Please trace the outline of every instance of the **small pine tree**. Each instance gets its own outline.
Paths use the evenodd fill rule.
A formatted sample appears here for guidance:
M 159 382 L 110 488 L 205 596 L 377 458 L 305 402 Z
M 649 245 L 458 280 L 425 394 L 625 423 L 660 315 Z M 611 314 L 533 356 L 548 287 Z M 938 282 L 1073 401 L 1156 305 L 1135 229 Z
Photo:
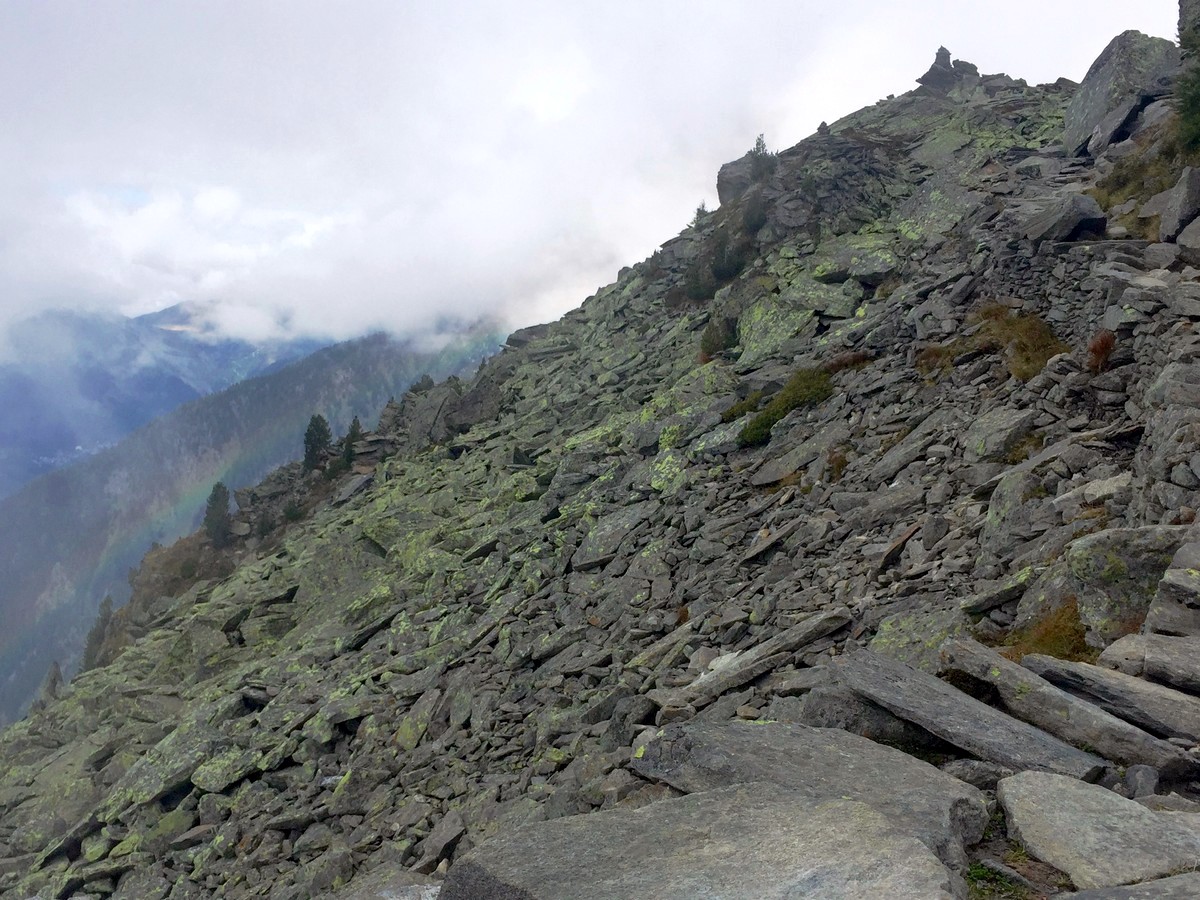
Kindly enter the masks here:
M 352 421 L 348 432 L 343 443 L 342 458 L 347 467 L 353 465 L 354 453 L 354 444 L 362 440 L 363 432 L 359 419 L 356 415 Z
M 1185 52 L 1185 67 L 1175 86 L 1175 105 L 1179 120 L 1178 125 L 1179 141 L 1184 154 L 1194 154 L 1200 150 L 1200 59 L 1200 31 L 1191 30 L 1180 35 L 1182 48 Z
M 316 414 L 311 417 L 304 438 L 304 457 L 303 466 L 306 471 L 314 470 L 321 464 L 332 440 L 332 435 L 328 422 L 323 416 Z
M 708 213 L 705 201 L 701 201 L 696 209 L 693 219 L 689 224 L 691 228 L 699 228 L 704 218 Z
M 228 544 L 231 534 L 231 524 L 229 510 L 229 504 L 230 496 L 228 488 L 221 482 L 217 482 L 213 487 L 207 501 L 204 519 L 204 528 L 207 535 L 214 547 L 221 548 Z
M 111 595 L 106 595 L 101 602 L 96 619 L 87 635 L 81 666 L 81 671 L 87 671 L 97 666 L 100 661 L 102 648 L 113 613 L 113 601 Z
M 751 158 L 751 177 L 754 182 L 762 181 L 773 172 L 777 164 L 777 156 L 768 150 L 763 133 L 759 134 L 752 149 L 749 154 Z

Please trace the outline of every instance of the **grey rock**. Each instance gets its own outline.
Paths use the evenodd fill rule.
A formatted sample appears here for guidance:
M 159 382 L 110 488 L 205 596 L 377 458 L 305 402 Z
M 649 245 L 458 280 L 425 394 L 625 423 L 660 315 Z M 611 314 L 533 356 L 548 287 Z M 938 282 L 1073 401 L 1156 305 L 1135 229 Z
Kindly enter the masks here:
M 688 900 L 699 897 L 715 900 L 782 900 L 801 897 L 866 898 L 888 897 L 933 900 L 965 896 L 965 886 L 923 846 L 865 803 L 842 801 L 815 804 L 776 785 L 754 784 L 662 801 L 636 810 L 612 810 L 527 825 L 498 836 L 467 853 L 451 868 L 438 900 L 625 900 L 636 897 Z
M 851 619 L 848 609 L 840 608 L 831 611 L 817 614 L 745 651 L 720 657 L 707 672 L 685 687 L 672 690 L 657 689 L 648 693 L 649 697 L 661 706 L 678 706 L 691 705 L 698 708 L 711 702 L 723 694 L 783 664 L 792 652 L 847 625 Z
M 837 680 L 849 689 L 979 758 L 1020 770 L 1030 769 L 1051 771 L 1087 780 L 1099 777 L 1107 762 L 1094 754 L 1079 750 L 1042 731 L 1010 717 L 953 688 L 935 677 L 870 652 L 859 652 L 844 658 L 837 669 Z
M 983 414 L 970 425 L 962 439 L 964 457 L 968 462 L 995 461 L 1003 458 L 1031 431 L 1038 415 L 1036 410 L 1000 407 Z
M 1173 241 L 1200 213 L 1200 170 L 1189 166 L 1183 170 L 1179 180 L 1169 193 L 1160 216 L 1160 241 Z
M 1102 647 L 1135 629 L 1144 621 L 1159 589 L 1159 582 L 1170 565 L 1177 550 L 1191 532 L 1187 526 L 1148 526 L 1140 528 L 1112 528 L 1076 539 L 1067 547 L 1065 558 L 1071 581 L 1070 590 L 1077 597 L 1080 618 L 1087 629 L 1089 644 Z
M 1078 747 L 1088 747 L 1108 759 L 1130 766 L 1141 764 L 1155 767 L 1176 778 L 1188 777 L 1200 771 L 1200 766 L 1190 754 L 1060 689 L 1034 673 L 974 641 L 959 638 L 943 645 L 941 653 L 947 668 L 995 686 L 1005 707 L 1014 715 Z
M 1200 700 L 1172 689 L 1119 672 L 1085 663 L 1069 662 L 1042 655 L 1031 654 L 1024 657 L 1022 664 L 1054 684 L 1092 701 L 1108 712 L 1160 737 L 1200 741 Z
M 769 485 L 789 476 L 811 463 L 829 449 L 849 440 L 849 431 L 844 425 L 835 424 L 820 429 L 815 434 L 787 452 L 783 456 L 768 461 L 751 476 L 750 483 L 757 487 Z
M 1139 676 L 1144 672 L 1145 644 L 1146 636 L 1139 634 L 1131 634 L 1123 637 L 1108 646 L 1100 655 L 1097 662 L 1101 666 L 1119 671 L 1125 674 L 1133 676 Z
M 1147 809 L 1104 788 L 1048 773 L 1024 772 L 1000 782 L 996 795 L 1004 809 L 1010 837 L 1020 841 L 1031 855 L 1066 872 L 1079 888 L 1101 888 L 1135 883 L 1161 877 L 1194 865 L 1200 853 L 1200 828 Z
M 571 564 L 578 572 L 603 566 L 614 558 L 623 541 L 658 509 L 658 501 L 646 501 L 620 509 L 595 524 L 573 555 Z
M 1181 36 L 1186 35 L 1200 28 L 1200 0 L 1179 0 L 1179 11 L 1178 32 Z
M 1086 195 L 1072 193 L 1045 203 L 1042 209 L 1026 218 L 1022 231 L 1026 238 L 1036 243 L 1047 241 L 1068 241 L 1077 239 L 1086 234 L 1103 235 L 1107 225 L 1107 217 L 1095 199 Z
M 723 164 L 718 171 L 717 188 L 719 203 L 724 206 L 741 198 L 749 188 L 752 183 L 752 162 L 749 153 L 736 160 Z
M 993 791 L 1001 779 L 1009 777 L 1015 773 L 1012 769 L 992 763 L 969 759 L 958 759 L 943 764 L 939 767 L 943 772 L 982 790 Z
M 1144 675 L 1156 681 L 1195 694 L 1200 693 L 1200 637 L 1184 636 L 1146 635 L 1144 642 Z
M 1200 873 L 1190 872 L 1183 874 L 1144 882 L 1138 885 L 1087 890 L 1057 895 L 1062 900 L 1193 900 L 1200 895 Z
M 964 845 L 972 845 L 981 838 L 987 821 L 986 804 L 978 790 L 904 753 L 839 730 L 780 723 L 755 724 L 736 722 L 725 725 L 698 723 L 668 727 L 659 739 L 647 745 L 643 754 L 631 762 L 632 769 L 644 777 L 659 780 L 690 794 L 739 783 L 759 781 L 785 785 L 814 804 L 838 798 L 868 803 L 908 833 L 917 836 L 947 864 L 965 870 Z
M 1159 771 L 1152 766 L 1142 765 L 1132 765 L 1125 773 L 1125 784 L 1129 791 L 1129 798 L 1136 799 L 1155 795 L 1159 781 Z
M 1136 31 L 1127 31 L 1113 39 L 1092 65 L 1066 110 L 1064 142 L 1069 155 L 1079 155 L 1085 151 L 1094 156 L 1100 155 L 1147 97 L 1157 96 L 1164 91 L 1164 82 L 1179 65 L 1179 51 L 1173 42 L 1144 35 Z

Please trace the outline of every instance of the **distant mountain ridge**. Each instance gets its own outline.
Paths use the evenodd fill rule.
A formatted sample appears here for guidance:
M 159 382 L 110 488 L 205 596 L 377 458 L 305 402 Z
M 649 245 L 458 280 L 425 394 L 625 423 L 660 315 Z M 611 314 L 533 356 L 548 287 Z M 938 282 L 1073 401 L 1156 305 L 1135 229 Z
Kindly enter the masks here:
M 188 303 L 134 318 L 108 313 L 50 310 L 11 326 L 0 360 L 0 407 L 6 411 L 0 422 L 0 497 L 9 495 L 34 478 L 111 446 L 135 429 L 189 401 L 220 390 L 246 378 L 267 373 L 328 345 L 330 341 L 307 338 L 256 343 L 219 336 L 205 319 L 203 305 Z
M 170 542 L 196 528 L 208 493 L 218 479 L 235 488 L 254 483 L 274 467 L 301 456 L 303 432 L 312 413 L 324 414 L 337 434 L 344 433 L 354 415 L 370 421 L 392 396 L 399 396 L 425 373 L 437 379 L 473 371 L 504 339 L 496 326 L 485 324 L 459 331 L 435 351 L 381 334 L 329 346 L 299 361 L 183 405 L 88 459 L 38 478 L 0 503 L 0 719 L 10 719 L 29 699 L 50 663 L 57 658 L 69 670 L 105 593 L 121 602 L 128 593 L 127 574 L 154 542 Z

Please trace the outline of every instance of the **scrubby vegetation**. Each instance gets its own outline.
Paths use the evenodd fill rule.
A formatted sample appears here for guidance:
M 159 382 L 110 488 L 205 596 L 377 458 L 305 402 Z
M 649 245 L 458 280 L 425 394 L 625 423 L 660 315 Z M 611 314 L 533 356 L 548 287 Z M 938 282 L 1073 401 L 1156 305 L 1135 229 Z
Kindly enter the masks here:
M 1178 131 L 1179 141 L 1184 152 L 1194 154 L 1200 151 L 1200 63 L 1197 59 L 1197 55 L 1200 50 L 1200 33 L 1195 30 L 1180 34 L 1180 43 L 1188 63 L 1175 85 L 1175 104 L 1178 115 Z
M 213 486 L 207 501 L 203 523 L 204 531 L 214 547 L 221 548 L 227 545 L 231 536 L 230 530 L 231 524 L 229 509 L 230 494 L 228 488 L 222 482 L 218 482 Z
M 777 168 L 778 160 L 775 154 L 768 150 L 764 136 L 761 132 L 757 137 L 753 148 L 749 153 L 751 161 L 751 177 L 753 181 L 758 182 L 766 179 Z
M 949 343 L 924 349 L 916 356 L 917 369 L 926 374 L 948 371 L 957 359 L 969 353 L 1004 353 L 1009 374 L 1023 382 L 1039 374 L 1050 358 L 1069 349 L 1054 333 L 1049 324 L 1038 316 L 1013 312 L 1003 304 L 989 304 L 980 308 L 973 317 L 976 329 L 972 334 L 957 338 Z
M 322 415 L 316 414 L 311 417 L 304 436 L 304 453 L 303 466 L 306 471 L 311 471 L 319 467 L 332 440 L 332 434 L 327 420 Z
M 1065 660 L 1094 663 L 1100 652 L 1085 642 L 1086 629 L 1080 618 L 1076 597 L 1069 597 L 1067 601 L 1024 628 L 1014 630 L 1007 639 L 1001 654 L 1019 663 L 1028 654 L 1048 655 Z
M 1115 333 L 1107 329 L 1100 329 L 1093 336 L 1087 345 L 1088 357 L 1088 369 L 1095 374 L 1100 374 L 1106 367 L 1115 347 L 1116 339 Z
M 772 427 L 792 411 L 798 408 L 816 405 L 832 395 L 833 389 L 831 376 L 826 370 L 818 368 L 804 368 L 797 371 L 759 414 L 750 421 L 739 435 L 739 444 L 744 447 L 759 446 L 767 443 L 770 439 Z
M 757 411 L 762 402 L 764 395 L 763 390 L 753 392 L 744 399 L 735 403 L 722 414 L 722 422 L 729 423 L 748 413 Z
M 722 352 L 735 346 L 737 341 L 737 324 L 736 319 L 724 317 L 716 317 L 711 320 L 701 334 L 700 349 L 699 357 L 701 362 L 708 362 Z

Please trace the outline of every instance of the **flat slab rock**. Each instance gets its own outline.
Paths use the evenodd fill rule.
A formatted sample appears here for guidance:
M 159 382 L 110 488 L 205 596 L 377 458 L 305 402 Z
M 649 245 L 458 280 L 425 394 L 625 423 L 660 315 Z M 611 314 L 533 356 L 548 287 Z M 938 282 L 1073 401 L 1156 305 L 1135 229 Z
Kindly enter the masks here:
M 1192 872 L 1184 874 L 1142 883 L 1137 885 L 1089 890 L 1059 895 L 1059 900 L 1194 900 L 1200 896 L 1200 873 Z
M 1200 823 L 1192 824 L 1186 815 L 1154 812 L 1107 789 L 1049 773 L 1024 772 L 999 782 L 997 796 L 1005 811 L 1009 836 L 1021 842 L 1031 855 L 1068 873 L 1077 887 L 1088 889 L 1127 885 L 1163 877 L 1200 864 Z
M 891 659 L 866 650 L 842 658 L 834 669 L 836 681 L 846 688 L 980 759 L 1000 764 L 1017 771 L 1028 770 L 1050 771 L 1085 780 L 1093 780 L 1101 775 L 1108 762 L 1094 754 L 1080 750 L 1032 726 L 1011 717 L 961 692 L 937 678 Z
M 404 868 L 384 866 L 362 875 L 357 875 L 344 887 L 331 894 L 329 900 L 438 900 L 440 884 Z
M 1200 741 L 1200 699 L 1164 686 L 1117 671 L 1084 663 L 1066 661 L 1043 655 L 1031 654 L 1024 657 L 1022 665 L 1054 684 L 1085 698 L 1110 713 L 1156 735 Z
M 452 865 L 438 900 L 625 900 L 648 897 L 657 900 L 793 900 L 810 897 L 873 900 L 881 897 L 918 900 L 966 897 L 965 885 L 925 847 L 866 804 L 842 800 L 817 804 L 776 784 L 743 785 L 659 802 L 636 810 L 611 810 L 525 825 L 475 847 Z
M 687 794 L 707 791 L 737 783 L 770 782 L 788 787 L 811 804 L 840 798 L 866 802 L 906 832 L 916 836 L 950 866 L 965 868 L 964 845 L 973 845 L 981 839 L 987 824 L 986 800 L 980 791 L 905 753 L 845 731 L 776 722 L 766 724 L 693 722 L 665 728 L 660 738 L 649 743 L 630 766 L 641 776 L 665 782 Z

